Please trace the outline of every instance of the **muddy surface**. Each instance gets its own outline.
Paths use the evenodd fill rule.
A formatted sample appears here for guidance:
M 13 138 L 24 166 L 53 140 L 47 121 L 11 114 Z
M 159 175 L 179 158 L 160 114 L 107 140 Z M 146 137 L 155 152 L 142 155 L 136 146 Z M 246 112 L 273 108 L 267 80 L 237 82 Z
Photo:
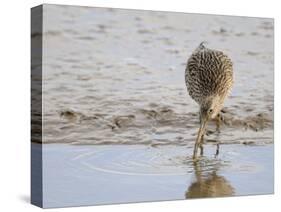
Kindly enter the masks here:
M 232 58 L 234 65 L 235 83 L 231 94 L 225 103 L 225 121 L 220 138 L 221 142 L 239 143 L 252 142 L 256 144 L 272 142 L 273 126 L 273 24 L 271 19 L 266 19 L 203 15 L 144 11 L 116 10 L 96 8 L 79 7 L 47 6 L 44 27 L 44 40 L 43 77 L 44 143 L 99 144 L 107 144 L 190 145 L 194 140 L 198 125 L 198 107 L 187 94 L 184 79 L 184 71 L 187 58 L 198 44 L 203 40 L 207 41 L 210 48 L 216 48 L 224 51 Z
M 198 126 L 198 106 L 188 95 L 185 84 L 184 73 L 187 58 L 201 41 L 207 41 L 208 47 L 224 51 L 232 58 L 234 65 L 234 86 L 223 110 L 223 124 L 220 133 L 215 132 L 215 123 L 209 123 L 205 138 L 206 150 L 218 143 L 238 153 L 243 150 L 246 159 L 258 165 L 260 158 L 256 158 L 256 150 L 262 152 L 268 166 L 272 165 L 273 133 L 273 66 L 274 62 L 273 43 L 273 20 L 271 19 L 175 13 L 78 7 L 47 6 L 44 14 L 43 43 L 43 142 L 48 154 L 48 149 L 65 144 L 77 149 L 84 148 L 109 148 L 114 158 L 120 147 L 138 150 L 138 145 L 142 145 L 144 153 L 135 158 L 136 168 L 131 164 L 133 172 L 137 171 L 138 163 L 144 160 L 147 149 L 152 148 L 156 152 L 168 148 L 177 149 L 174 154 L 185 155 L 189 161 L 189 155 L 194 143 Z M 219 193 L 213 192 L 212 196 L 248 194 L 257 192 L 252 185 L 247 192 L 237 192 L 247 182 L 236 174 L 238 180 L 230 187 L 221 176 L 225 169 L 220 169 L 220 175 L 214 174 L 210 176 L 211 181 L 217 181 L 221 188 Z M 172 199 L 182 197 L 189 184 L 191 190 L 185 193 L 186 197 L 195 196 L 210 196 L 207 191 L 200 195 L 196 190 L 203 190 L 197 184 L 191 185 L 185 181 L 184 187 L 167 197 Z M 229 158 L 222 148 L 218 159 L 231 162 L 233 167 L 240 158 L 234 154 Z M 117 158 L 126 162 L 132 159 L 121 153 Z M 149 172 L 160 169 L 157 162 Z M 273 192 L 263 187 L 259 193 Z M 190 172 L 200 172 L 200 168 L 196 170 L 191 167 Z M 158 158 L 160 164 L 165 163 L 164 159 Z M 44 155 L 48 161 L 53 155 Z M 246 172 L 249 174 L 256 171 L 251 169 Z M 103 157 L 105 164 L 109 157 Z M 142 190 L 144 196 L 150 193 Z M 206 181 L 204 186 L 213 184 Z M 168 169 L 165 173 L 175 173 Z M 62 149 L 62 158 L 66 154 Z M 38 35 L 33 31 L 33 38 Z M 137 197 L 131 201 L 138 201 Z M 141 184 L 135 186 L 141 188 Z

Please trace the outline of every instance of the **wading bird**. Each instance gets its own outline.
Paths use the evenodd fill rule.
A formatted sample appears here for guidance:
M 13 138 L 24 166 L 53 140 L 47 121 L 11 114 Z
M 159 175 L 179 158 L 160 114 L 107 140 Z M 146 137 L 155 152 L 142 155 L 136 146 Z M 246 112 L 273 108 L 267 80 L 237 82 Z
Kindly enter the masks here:
M 211 119 L 216 119 L 217 130 L 219 130 L 220 122 L 221 118 L 220 116 L 220 112 L 223 106 L 224 101 L 230 91 L 233 84 L 233 67 L 231 59 L 225 54 L 223 52 L 206 48 L 203 41 L 195 50 L 190 57 L 187 62 L 185 73 L 185 80 L 188 92 L 192 99 L 198 103 L 200 107 L 199 117 L 200 125 L 199 129 L 195 143 L 193 155 L 193 159 L 197 158 L 197 153 L 199 146 L 201 150 L 201 154 L 203 154 L 203 139 L 207 123 Z

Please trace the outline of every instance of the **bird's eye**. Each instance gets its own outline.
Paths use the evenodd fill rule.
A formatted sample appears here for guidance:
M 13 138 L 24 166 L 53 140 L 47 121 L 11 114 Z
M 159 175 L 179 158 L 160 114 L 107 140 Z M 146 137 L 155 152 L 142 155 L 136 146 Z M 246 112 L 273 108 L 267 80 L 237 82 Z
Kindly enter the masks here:
M 213 111 L 213 109 L 209 109 L 209 113 L 212 113 Z

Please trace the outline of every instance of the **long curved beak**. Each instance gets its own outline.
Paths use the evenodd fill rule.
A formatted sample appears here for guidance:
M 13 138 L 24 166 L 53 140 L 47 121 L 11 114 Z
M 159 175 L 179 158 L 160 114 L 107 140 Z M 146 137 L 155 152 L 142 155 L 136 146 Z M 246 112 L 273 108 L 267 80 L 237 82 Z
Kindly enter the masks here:
M 196 159 L 197 155 L 198 148 L 202 141 L 202 137 L 203 137 L 205 132 L 206 124 L 208 120 L 206 119 L 202 120 L 201 119 L 200 127 L 198 131 L 197 138 L 195 143 L 193 155 L 193 159 Z

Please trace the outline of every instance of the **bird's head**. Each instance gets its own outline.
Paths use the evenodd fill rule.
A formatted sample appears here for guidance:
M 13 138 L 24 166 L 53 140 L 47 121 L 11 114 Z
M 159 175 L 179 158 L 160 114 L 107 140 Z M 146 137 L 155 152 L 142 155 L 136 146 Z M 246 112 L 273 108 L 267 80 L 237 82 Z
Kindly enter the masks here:
M 215 118 L 216 116 L 220 111 L 222 107 L 222 102 L 224 102 L 219 99 L 221 98 L 215 97 L 211 97 L 207 99 L 203 102 L 200 107 L 200 124 L 201 124 L 208 121 L 209 120 Z
M 215 118 L 222 108 L 223 106 L 223 102 L 224 98 L 222 98 L 219 96 L 212 96 L 203 101 L 203 102 L 200 107 L 200 124 L 202 124 L 205 122 L 206 122 L 211 119 Z

